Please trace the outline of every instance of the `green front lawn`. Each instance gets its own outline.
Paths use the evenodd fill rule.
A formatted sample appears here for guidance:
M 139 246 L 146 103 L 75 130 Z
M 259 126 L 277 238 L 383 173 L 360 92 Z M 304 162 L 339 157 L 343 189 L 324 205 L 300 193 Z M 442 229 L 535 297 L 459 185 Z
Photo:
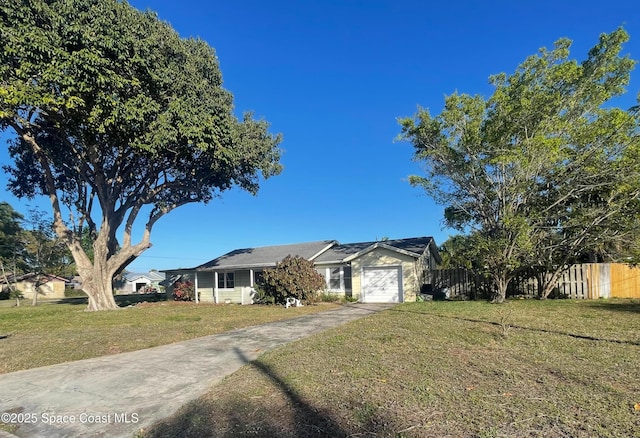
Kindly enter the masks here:
M 168 301 L 148 304 L 144 303 L 114 311 L 96 312 L 85 312 L 86 300 L 79 299 L 76 304 L 43 304 L 33 307 L 24 301 L 20 307 L 0 306 L 0 374 L 8 372 L 111 354 L 137 350 L 278 320 L 286 319 L 333 308 L 334 304 L 323 304 L 285 309 L 281 306 L 253 306 L 199 304 Z
M 177 414 L 143 433 L 147 437 L 197 436 L 202 437 L 308 437 L 342 436 L 473 437 L 640 437 L 640 301 L 512 301 L 500 306 L 479 302 L 435 302 L 406 304 L 269 352 L 214 387 L 208 394 L 183 407 Z

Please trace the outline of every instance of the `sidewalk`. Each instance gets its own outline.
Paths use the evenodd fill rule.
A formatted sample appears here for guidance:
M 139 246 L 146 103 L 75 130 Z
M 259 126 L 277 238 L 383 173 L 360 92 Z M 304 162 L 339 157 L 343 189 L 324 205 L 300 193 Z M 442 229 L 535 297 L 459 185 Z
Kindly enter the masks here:
M 1 421 L 19 423 L 19 428 L 12 433 L 20 437 L 133 437 L 135 433 L 172 414 L 183 404 L 205 393 L 209 387 L 266 351 L 356 319 L 393 307 L 387 304 L 349 304 L 333 310 L 286 320 L 138 351 L 67 363 L 0 375 L 0 411 L 3 415 Z M 0 432 L 0 438 L 13 435 Z M 6 421 L 7 412 L 11 421 Z

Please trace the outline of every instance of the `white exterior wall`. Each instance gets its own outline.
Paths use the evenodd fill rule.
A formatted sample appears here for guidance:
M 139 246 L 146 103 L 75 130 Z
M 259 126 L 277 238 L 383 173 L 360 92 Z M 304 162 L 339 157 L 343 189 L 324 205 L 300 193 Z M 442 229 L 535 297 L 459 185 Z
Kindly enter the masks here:
M 236 287 L 233 289 L 219 289 L 218 292 L 219 303 L 229 303 L 242 304 L 242 288 Z
M 139 284 L 144 283 L 146 287 L 147 286 L 151 285 L 151 281 L 148 278 L 142 277 L 132 281 L 128 281 L 126 284 L 125 289 L 124 287 L 125 292 L 132 293 L 136 293 L 137 291 L 136 287 L 138 283 Z

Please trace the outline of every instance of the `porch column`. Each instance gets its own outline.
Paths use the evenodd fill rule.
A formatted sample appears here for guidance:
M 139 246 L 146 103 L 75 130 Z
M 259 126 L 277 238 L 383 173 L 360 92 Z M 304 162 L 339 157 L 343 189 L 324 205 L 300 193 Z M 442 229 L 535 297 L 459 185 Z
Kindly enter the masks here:
M 250 287 L 254 288 L 254 270 L 252 269 L 249 270 L 250 280 Z
M 217 271 L 214 271 L 214 303 L 218 304 L 218 275 L 219 275 Z
M 197 305 L 199 303 L 198 290 L 198 271 L 195 271 L 194 289 L 195 301 Z

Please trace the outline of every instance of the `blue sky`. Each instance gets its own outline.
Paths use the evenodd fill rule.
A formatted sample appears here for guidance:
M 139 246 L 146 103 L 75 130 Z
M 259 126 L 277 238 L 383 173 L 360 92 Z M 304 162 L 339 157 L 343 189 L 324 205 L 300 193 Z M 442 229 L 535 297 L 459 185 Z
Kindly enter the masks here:
M 640 5 L 636 0 L 586 1 L 448 1 L 378 0 L 259 1 L 132 0 L 133 7 L 154 10 L 183 36 L 200 37 L 216 49 L 226 88 L 234 94 L 237 114 L 250 109 L 271 123 L 271 131 L 283 133 L 283 174 L 265 181 L 257 197 L 235 190 L 208 204 L 189 205 L 176 210 L 156 223 L 152 236 L 153 247 L 127 268 L 130 272 L 195 266 L 236 248 L 329 239 L 350 242 L 432 235 L 439 244 L 454 232 L 442 228 L 442 207 L 408 184 L 407 175 L 420 173 L 420 166 L 412 161 L 411 144 L 393 141 L 400 131 L 396 118 L 413 115 L 419 104 L 437 115 L 442 109 L 444 96 L 456 92 L 490 96 L 489 75 L 501 72 L 511 73 L 530 54 L 564 36 L 573 40 L 572 57 L 582 60 L 601 34 L 623 26 L 632 35 L 624 50 L 634 59 L 640 60 Z M 640 87 L 640 67 L 635 68 L 628 94 L 613 103 L 625 109 L 635 104 Z M 46 200 L 19 201 L 3 191 L 0 197 L 25 214 L 27 204 L 41 206 L 49 211 Z M 0 161 L 6 161 L 6 148 L 1 148 Z M 0 185 L 5 185 L 6 177 L 0 174 Z

